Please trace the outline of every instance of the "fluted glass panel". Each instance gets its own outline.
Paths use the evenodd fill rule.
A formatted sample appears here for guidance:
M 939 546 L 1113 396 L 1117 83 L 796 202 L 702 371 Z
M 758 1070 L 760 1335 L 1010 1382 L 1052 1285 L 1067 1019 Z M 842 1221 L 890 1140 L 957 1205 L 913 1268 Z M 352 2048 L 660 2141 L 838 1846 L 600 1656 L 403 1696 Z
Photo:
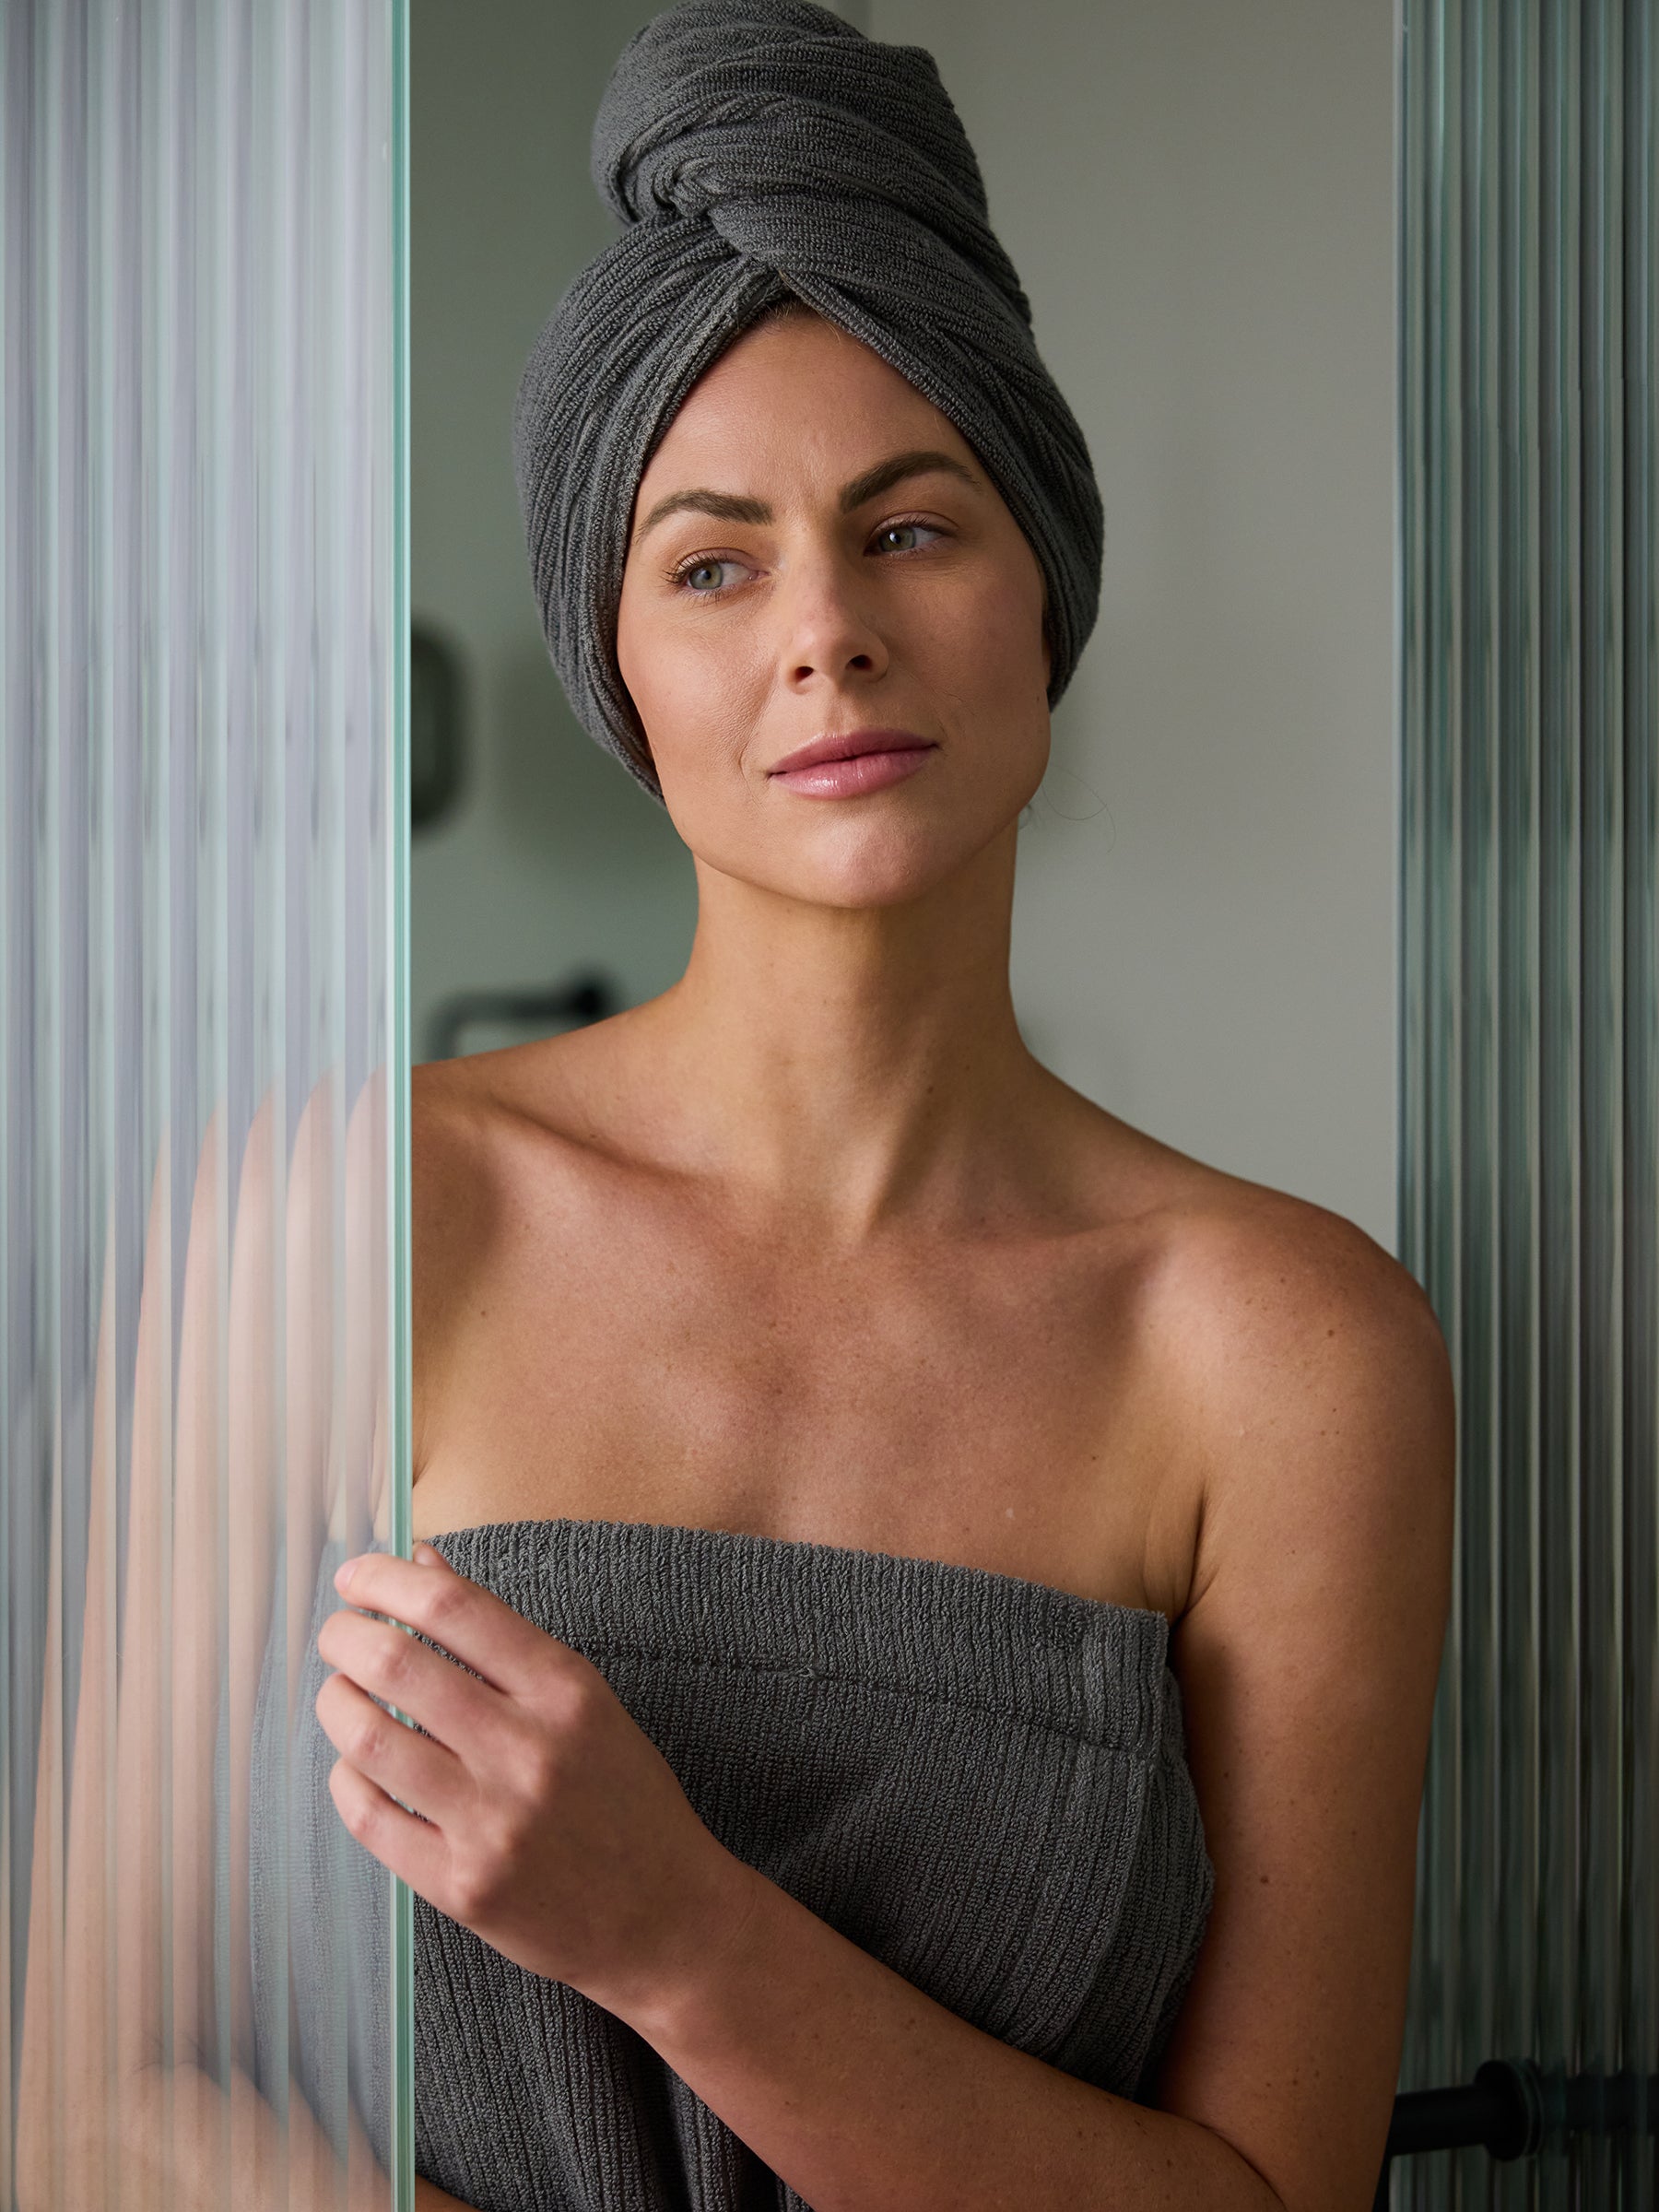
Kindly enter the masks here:
M 1532 2145 L 1512 2159 L 1465 2147 L 1395 2160 L 1394 2205 L 1650 2207 L 1655 2203 L 1653 2079 L 1659 2062 L 1659 1824 L 1655 1804 L 1659 1415 L 1659 582 L 1655 542 L 1659 413 L 1659 8 L 1654 0 L 1404 0 L 1401 61 L 1402 993 L 1400 1252 L 1432 1296 L 1453 1351 L 1461 1412 L 1456 1585 L 1422 1814 L 1417 1944 L 1402 2088 L 1465 2085 L 1488 2059 L 1514 2060 L 1535 2096 Z
M 403 1014 L 403 26 L 397 0 L 6 0 L 0 10 L 0 2193 L 24 2211 L 410 2203 L 406 1894 L 347 1833 L 327 1785 L 335 1752 L 313 1715 L 332 1564 L 378 1537 L 406 1552 Z M 360 1921 L 382 1971 L 346 1979 Z

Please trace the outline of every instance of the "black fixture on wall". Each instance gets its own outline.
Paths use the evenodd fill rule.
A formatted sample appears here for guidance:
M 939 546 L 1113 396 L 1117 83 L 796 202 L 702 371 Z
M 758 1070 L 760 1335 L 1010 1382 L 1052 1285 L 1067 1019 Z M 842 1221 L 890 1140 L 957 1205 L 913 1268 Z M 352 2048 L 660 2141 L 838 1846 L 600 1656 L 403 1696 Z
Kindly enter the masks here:
M 465 690 L 459 655 L 454 647 L 428 622 L 417 621 L 411 625 L 409 747 L 411 828 L 418 831 L 435 825 L 453 811 L 465 782 Z
M 440 1060 L 458 1056 L 465 1030 L 477 1023 L 524 1025 L 534 1036 L 587 1025 L 619 1011 L 624 1002 L 617 984 L 600 971 L 582 971 L 560 984 L 525 989 L 477 989 L 453 994 L 438 1004 L 429 1018 L 425 1059 Z

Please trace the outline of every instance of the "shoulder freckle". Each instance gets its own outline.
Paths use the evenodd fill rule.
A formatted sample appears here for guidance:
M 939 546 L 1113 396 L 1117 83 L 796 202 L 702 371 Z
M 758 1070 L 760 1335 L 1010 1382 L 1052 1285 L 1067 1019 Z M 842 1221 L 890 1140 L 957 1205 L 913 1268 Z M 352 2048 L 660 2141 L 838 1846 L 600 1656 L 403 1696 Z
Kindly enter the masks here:
M 1414 1276 L 1355 1223 L 1307 1202 L 1274 1194 L 1272 1203 L 1230 1208 L 1205 1222 L 1185 1244 L 1170 1310 L 1184 1397 L 1193 1418 L 1223 1443 L 1207 1454 L 1206 1498 L 1211 1509 L 1220 1503 L 1214 1486 L 1247 1465 L 1277 1464 L 1300 1437 L 1303 1445 L 1328 1442 L 1334 1414 L 1344 1435 L 1380 1410 L 1404 1371 L 1421 1377 L 1424 1360 L 1444 1362 L 1444 1346 L 1430 1302 Z M 1438 1342 L 1424 1345 L 1425 1324 Z M 1212 1536 L 1220 1525 L 1206 1514 Z

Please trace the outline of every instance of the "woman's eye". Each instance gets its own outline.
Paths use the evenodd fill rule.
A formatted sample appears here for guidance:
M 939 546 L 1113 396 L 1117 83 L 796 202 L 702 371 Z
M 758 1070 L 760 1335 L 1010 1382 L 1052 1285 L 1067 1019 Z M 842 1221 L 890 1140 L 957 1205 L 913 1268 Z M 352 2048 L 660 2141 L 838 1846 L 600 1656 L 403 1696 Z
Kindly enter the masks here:
M 714 595 L 710 589 L 697 582 L 696 579 L 735 564 L 721 559 L 704 557 L 688 564 L 676 571 L 676 582 L 698 595 Z
M 935 526 L 916 520 L 897 522 L 881 526 L 877 534 L 877 542 L 908 533 L 930 532 L 935 535 L 944 535 Z M 917 549 L 908 545 L 888 549 L 902 551 Z

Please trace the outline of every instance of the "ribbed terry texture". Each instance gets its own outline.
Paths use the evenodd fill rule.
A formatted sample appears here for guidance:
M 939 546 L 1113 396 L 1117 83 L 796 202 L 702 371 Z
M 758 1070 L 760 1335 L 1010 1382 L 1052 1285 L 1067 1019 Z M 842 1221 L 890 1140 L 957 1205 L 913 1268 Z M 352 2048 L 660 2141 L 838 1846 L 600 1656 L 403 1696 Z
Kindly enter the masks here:
M 812 0 L 688 0 L 654 17 L 624 47 L 597 112 L 591 149 L 595 186 L 627 228 L 574 279 L 539 335 L 523 375 L 513 416 L 513 454 L 534 587 L 552 659 L 580 723 L 661 800 L 640 724 L 616 660 L 616 621 L 635 494 L 651 453 L 698 377 L 766 307 L 794 293 L 867 345 L 941 410 L 976 452 L 1034 549 L 1049 586 L 1050 703 L 1064 693 L 1097 617 L 1103 538 L 1102 509 L 1084 435 L 1036 349 L 1029 301 L 990 224 L 979 163 L 927 51 L 874 41 Z
M 432 1539 L 452 1566 L 591 1659 L 671 1765 L 697 1812 L 722 1842 L 867 1951 L 979 2029 L 1124 2097 L 1148 2090 L 1195 1964 L 1214 1891 L 1162 1617 L 965 1566 L 837 1547 L 676 1526 L 562 1519 L 495 1523 Z M 803 2203 L 633 2030 L 576 1991 L 525 1971 L 418 1897 L 414 1898 L 417 2171 L 484 2212 L 806 2212 Z M 383 1897 L 383 1874 L 338 1821 L 326 1783 L 335 1751 L 311 1713 L 324 1665 L 313 1650 L 297 1708 L 290 1841 L 301 1883 L 324 1852 L 356 1854 L 368 1899 Z M 384 1911 L 368 1910 L 330 1926 L 301 1911 L 291 1932 L 302 2083 L 310 2009 L 324 2008 L 341 1970 L 322 1947 L 345 1939 L 353 1973 L 384 1974 Z M 272 1884 L 253 1882 L 261 2066 L 274 2047 L 280 1960 L 261 1911 Z M 357 2053 L 371 2136 L 383 2111 L 383 2061 Z M 333 1547 L 320 1575 L 313 1632 L 335 1606 Z M 254 1864 L 281 1846 L 254 1806 Z

